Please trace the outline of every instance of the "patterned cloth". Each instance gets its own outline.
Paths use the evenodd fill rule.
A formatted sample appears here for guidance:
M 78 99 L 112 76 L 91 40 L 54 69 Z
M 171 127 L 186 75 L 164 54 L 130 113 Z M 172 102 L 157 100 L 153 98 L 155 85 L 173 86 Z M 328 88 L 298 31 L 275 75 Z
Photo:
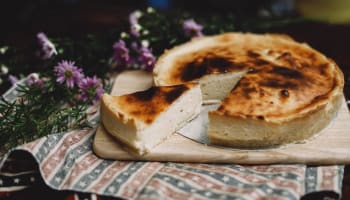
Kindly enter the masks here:
M 95 129 L 91 129 L 51 135 L 18 147 L 4 157 L 0 165 L 0 170 L 8 160 L 17 158 L 11 155 L 22 151 L 29 152 L 28 156 L 32 156 L 38 164 L 40 173 L 45 183 L 53 189 L 95 193 L 100 195 L 130 199 L 295 199 L 306 198 L 310 195 L 325 195 L 332 200 L 340 197 L 343 172 L 343 166 L 308 167 L 304 165 L 268 165 L 248 166 L 224 164 L 167 163 L 155 162 L 135 162 L 106 160 L 98 158 L 91 150 Z M 19 179 L 14 184 L 20 185 L 25 182 L 30 183 L 33 178 Z M 0 186 L 5 181 L 0 177 Z

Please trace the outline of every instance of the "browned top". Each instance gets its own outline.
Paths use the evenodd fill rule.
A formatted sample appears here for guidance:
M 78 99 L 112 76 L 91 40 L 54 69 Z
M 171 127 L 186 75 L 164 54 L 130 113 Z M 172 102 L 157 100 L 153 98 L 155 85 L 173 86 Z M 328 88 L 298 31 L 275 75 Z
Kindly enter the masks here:
M 120 96 L 114 96 L 111 104 L 118 107 L 118 114 L 119 118 L 123 118 L 127 116 L 131 118 L 139 120 L 147 124 L 152 123 L 157 116 L 164 111 L 179 97 L 185 92 L 194 86 L 196 84 L 183 84 L 181 85 L 170 86 L 156 87 L 154 86 L 145 91 L 138 92 L 131 94 Z
M 342 90 L 343 84 L 343 77 L 338 67 L 332 62 L 320 53 L 305 44 L 301 44 L 289 39 L 273 35 L 237 34 L 225 34 L 217 36 L 205 38 L 193 41 L 180 47 L 176 47 L 174 51 L 183 50 L 187 48 L 194 48 L 200 44 L 206 48 L 200 48 L 180 56 L 172 61 L 173 66 L 167 68 L 168 74 L 163 70 L 161 65 L 166 62 L 167 57 L 171 56 L 172 52 L 171 50 L 162 57 L 156 67 L 155 78 L 171 84 L 184 82 L 198 79 L 207 74 L 220 73 L 236 71 L 248 70 L 248 72 L 239 82 L 223 102 L 221 106 L 216 113 L 225 115 L 249 117 L 264 120 L 262 119 L 281 117 L 300 112 L 306 108 L 319 102 L 329 98 L 334 90 Z

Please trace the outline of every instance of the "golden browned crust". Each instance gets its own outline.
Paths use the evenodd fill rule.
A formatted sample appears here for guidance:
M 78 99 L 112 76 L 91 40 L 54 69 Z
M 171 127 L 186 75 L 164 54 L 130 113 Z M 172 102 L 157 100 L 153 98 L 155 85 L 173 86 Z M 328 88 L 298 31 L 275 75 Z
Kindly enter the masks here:
M 161 85 L 177 84 L 189 81 L 197 80 L 208 74 L 222 73 L 236 71 L 248 70 L 247 74 L 243 77 L 223 102 L 219 109 L 215 113 L 219 115 L 248 118 L 279 123 L 297 117 L 301 117 L 323 105 L 335 96 L 342 92 L 344 82 L 342 73 L 337 65 L 319 52 L 304 44 L 299 43 L 286 36 L 270 34 L 264 35 L 236 33 L 227 33 L 221 35 L 197 39 L 166 52 L 157 62 L 154 72 L 156 82 Z M 175 53 L 179 54 L 172 61 L 170 67 L 166 60 Z M 183 54 L 177 52 L 192 48 L 197 50 L 190 50 Z M 201 44 L 201 48 L 195 48 Z
M 117 107 L 119 112 L 113 112 L 117 114 L 116 118 L 122 119 L 122 121 L 128 121 L 123 119 L 127 118 L 135 120 L 141 121 L 146 124 L 150 124 L 154 121 L 157 116 L 165 110 L 179 97 L 185 92 L 195 86 L 194 82 L 185 84 L 170 86 L 158 87 L 154 86 L 145 91 L 136 92 L 136 93 L 119 96 L 113 96 L 111 104 Z M 106 101 L 102 97 L 102 107 Z M 123 108 L 119 110 L 118 108 Z

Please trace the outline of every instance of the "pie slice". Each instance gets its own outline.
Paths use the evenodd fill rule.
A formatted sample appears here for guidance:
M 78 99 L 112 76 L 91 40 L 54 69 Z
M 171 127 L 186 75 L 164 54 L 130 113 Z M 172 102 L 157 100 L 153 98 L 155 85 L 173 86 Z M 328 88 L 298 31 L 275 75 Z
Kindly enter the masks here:
M 306 44 L 296 42 L 288 36 L 271 34 L 227 33 L 219 35 L 198 38 L 169 50 L 162 55 L 156 64 L 154 71 L 154 77 L 156 85 L 168 85 L 184 83 L 191 81 L 196 81 L 201 85 L 204 100 L 213 99 L 223 100 L 217 110 L 209 112 L 208 137 L 212 144 L 247 148 L 268 147 L 305 140 L 318 133 L 330 123 L 339 109 L 343 98 L 344 77 L 338 66 L 331 60 Z
M 179 85 L 158 87 L 154 86 L 145 91 L 119 96 L 112 96 L 104 93 L 101 102 L 101 122 L 109 133 L 121 142 L 125 144 L 139 154 L 143 154 L 150 151 L 153 147 L 160 143 L 173 133 L 199 114 L 202 102 L 201 93 L 199 85 L 195 83 L 187 83 Z

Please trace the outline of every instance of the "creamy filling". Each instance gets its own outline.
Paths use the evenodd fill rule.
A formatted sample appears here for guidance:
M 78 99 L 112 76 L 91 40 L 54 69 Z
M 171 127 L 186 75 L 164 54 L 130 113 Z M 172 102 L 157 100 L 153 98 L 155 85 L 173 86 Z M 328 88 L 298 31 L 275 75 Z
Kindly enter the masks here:
M 231 72 L 219 74 L 210 74 L 206 75 L 199 80 L 200 86 L 201 86 L 202 96 L 204 102 L 211 100 L 223 100 L 230 92 L 235 86 L 238 82 L 247 72 L 248 71 L 241 71 L 239 72 Z
M 191 89 L 178 98 L 169 108 L 158 116 L 152 124 L 148 125 L 138 121 L 134 122 L 133 119 L 126 123 L 119 120 L 115 120 L 114 116 L 109 116 L 108 113 L 101 113 L 103 123 L 107 131 L 116 137 L 120 140 L 138 151 L 139 154 L 143 154 L 151 150 L 156 145 L 160 143 L 177 130 L 184 126 L 189 121 L 199 114 L 202 102 L 200 87 L 198 86 Z
M 202 101 L 200 88 L 197 86 L 184 94 L 180 97 L 172 104 L 168 110 L 160 114 L 152 124 L 137 133 L 137 137 L 136 141 L 139 141 L 139 144 L 144 146 L 144 148 L 147 151 L 151 149 L 156 145 L 160 143 L 177 130 L 181 128 L 189 121 L 198 115 L 200 112 Z

